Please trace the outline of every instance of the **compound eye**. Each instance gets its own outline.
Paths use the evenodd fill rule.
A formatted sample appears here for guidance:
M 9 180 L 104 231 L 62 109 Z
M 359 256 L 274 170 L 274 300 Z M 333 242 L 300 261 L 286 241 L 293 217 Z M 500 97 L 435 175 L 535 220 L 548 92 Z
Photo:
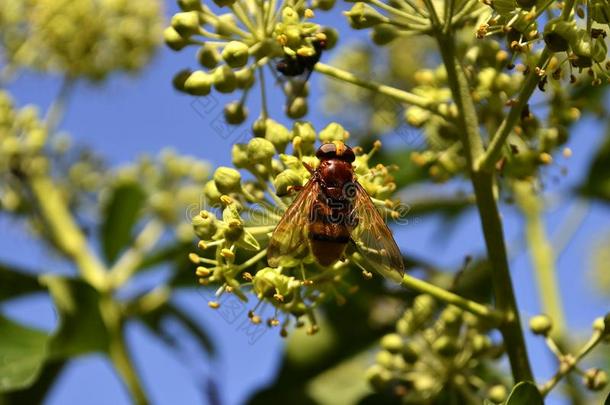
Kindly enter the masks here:
M 316 153 L 316 157 L 317 157 L 321 160 L 330 159 L 336 157 L 336 146 L 332 143 L 326 143 L 322 145 L 321 145 L 317 152 Z

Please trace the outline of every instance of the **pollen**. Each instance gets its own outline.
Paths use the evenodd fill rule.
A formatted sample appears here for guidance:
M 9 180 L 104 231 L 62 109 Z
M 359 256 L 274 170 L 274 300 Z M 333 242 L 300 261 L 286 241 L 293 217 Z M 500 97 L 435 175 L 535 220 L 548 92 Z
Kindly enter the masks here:
M 189 256 L 188 255 L 190 261 L 195 264 L 199 264 L 200 262 L 200 256 L 195 253 L 190 253 Z
M 220 307 L 220 303 L 216 301 L 210 301 L 209 303 L 208 301 L 208 306 L 213 309 L 216 309 Z

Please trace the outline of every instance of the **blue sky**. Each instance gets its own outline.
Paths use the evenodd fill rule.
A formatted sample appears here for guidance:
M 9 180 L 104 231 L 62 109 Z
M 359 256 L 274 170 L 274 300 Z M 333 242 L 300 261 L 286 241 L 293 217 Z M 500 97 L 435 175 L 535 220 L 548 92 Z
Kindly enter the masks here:
M 162 48 L 150 66 L 139 77 L 115 76 L 101 87 L 80 83 L 76 88 L 61 127 L 70 133 L 78 143 L 89 145 L 114 165 L 130 162 L 143 152 L 155 153 L 167 147 L 208 160 L 215 166 L 230 164 L 230 146 L 243 131 L 243 127 L 230 134 L 219 134 L 212 129 L 214 120 L 230 97 L 214 96 L 217 104 L 176 93 L 171 86 L 171 79 L 178 70 L 195 65 L 194 51 L 186 50 L 178 53 Z M 223 404 L 239 404 L 253 390 L 273 379 L 282 352 L 282 341 L 274 330 L 266 333 L 252 344 L 245 333 L 239 330 L 240 320 L 230 323 L 207 307 L 205 298 L 197 291 L 178 296 L 177 302 L 196 316 L 214 338 L 219 348 L 219 358 L 212 362 L 202 354 L 189 351 L 177 358 L 168 351 L 140 325 L 131 325 L 128 335 L 138 368 L 154 403 L 161 404 L 179 403 L 206 404 L 195 383 L 212 375 L 220 385 Z M 566 313 L 571 330 L 586 336 L 594 318 L 610 310 L 609 298 L 600 296 L 593 288 L 589 278 L 590 256 L 594 243 L 607 233 L 610 225 L 610 210 L 605 206 L 595 203 L 585 208 L 586 214 L 572 240 L 558 258 L 558 268 Z M 428 258 L 441 265 L 458 267 L 465 256 L 483 252 L 483 241 L 475 211 L 462 216 L 450 237 L 442 237 L 442 219 L 414 221 L 395 230 L 397 241 L 404 251 Z M 74 361 L 62 376 L 47 400 L 47 404 L 86 403 L 91 404 L 128 403 L 128 399 L 108 362 L 99 356 L 87 356 Z M 600 141 L 604 128 L 585 118 L 573 131 L 570 143 L 574 156 L 568 161 L 558 156 L 555 163 L 544 172 L 549 179 L 560 172 L 559 166 L 566 164 L 570 171 L 559 183 L 548 188 L 546 195 L 558 199 L 546 217 L 550 235 L 554 239 L 572 210 L 583 203 L 569 197 L 568 191 L 584 176 L 587 163 Z M 528 256 L 522 245 L 521 220 L 512 207 L 503 207 L 507 240 L 515 248 L 511 253 L 511 264 L 521 311 L 526 319 L 540 310 Z M 24 229 L 4 217 L 0 222 L 0 259 L 66 271 L 64 264 L 33 241 Z M 25 72 L 9 87 L 18 104 L 35 103 L 44 111 L 58 92 L 59 79 Z M 1 306 L 0 310 L 11 317 L 50 330 L 55 326 L 55 316 L 48 297 L 39 296 L 32 299 L 20 300 Z M 540 339 L 527 337 L 537 377 L 542 381 L 554 371 L 552 360 Z M 331 120 L 314 107 L 308 118 L 320 129 Z M 281 117 L 282 99 L 276 93 L 270 97 L 277 117 Z M 341 39 L 344 44 L 366 35 L 350 32 Z M 320 82 L 314 73 L 311 94 L 321 91 Z M 257 110 L 255 91 L 250 98 L 251 112 Z M 167 15 L 177 10 L 172 1 L 167 2 Z M 334 14 L 343 32 L 346 24 Z M 321 15 L 322 21 L 329 21 L 334 15 Z M 202 103 L 208 103 L 208 112 L 202 114 Z M 156 275 L 146 281 L 154 284 Z M 408 203 L 408 194 L 401 197 Z

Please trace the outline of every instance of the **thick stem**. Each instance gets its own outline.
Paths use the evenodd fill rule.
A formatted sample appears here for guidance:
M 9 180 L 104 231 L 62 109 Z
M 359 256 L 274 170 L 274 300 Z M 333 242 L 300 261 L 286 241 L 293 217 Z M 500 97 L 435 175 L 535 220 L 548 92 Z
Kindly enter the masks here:
M 102 315 L 110 336 L 109 349 L 108 354 L 116 370 L 120 376 L 131 396 L 134 403 L 140 405 L 148 404 L 149 402 L 143 389 L 131 359 L 129 355 L 125 340 L 124 321 L 122 317 L 118 306 L 109 295 L 105 295 L 100 302 L 100 308 Z
M 73 259 L 83 278 L 90 284 L 99 290 L 106 289 L 106 273 L 103 266 L 95 254 L 88 245 L 84 235 L 76 223 L 57 187 L 47 176 L 39 175 L 27 179 L 43 219 L 54 242 L 64 254 Z
M 463 69 L 455 51 L 454 37 L 450 34 L 445 35 L 438 32 L 437 38 L 453 96 L 459 111 L 459 124 L 462 135 L 462 141 L 470 169 L 471 180 L 474 188 L 476 200 L 485 240 L 488 257 L 492 265 L 492 272 L 494 293 L 497 309 L 504 313 L 505 321 L 499 328 L 502 334 L 511 366 L 512 374 L 515 381 L 533 381 L 532 374 L 522 329 L 510 274 L 502 224 L 494 193 L 493 174 L 488 172 L 480 172 L 476 170 L 474 164 L 483 151 L 475 105 L 470 92 L 470 87 Z
M 509 269 L 502 224 L 493 190 L 493 174 L 483 173 L 472 173 L 472 179 L 489 259 L 492 265 L 492 271 L 494 294 L 497 308 L 505 313 L 506 321 L 500 328 L 505 344 L 515 382 L 522 381 L 533 381 L 533 377 L 528 356 Z

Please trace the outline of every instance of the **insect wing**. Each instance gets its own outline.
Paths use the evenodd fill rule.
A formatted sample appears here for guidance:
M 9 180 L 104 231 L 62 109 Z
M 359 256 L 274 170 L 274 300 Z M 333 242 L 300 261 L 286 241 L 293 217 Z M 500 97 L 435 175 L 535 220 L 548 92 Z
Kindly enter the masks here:
M 286 211 L 272 234 L 267 253 L 268 263 L 271 267 L 276 267 L 281 265 L 290 266 L 295 262 L 296 258 L 305 256 L 308 252 L 308 241 L 307 234 L 311 205 L 316 198 L 319 191 L 319 186 L 316 181 L 310 180 L 304 187 Z
M 355 182 L 355 194 L 354 201 L 356 218 L 358 222 L 352 233 L 352 238 L 359 252 L 364 258 L 368 262 L 384 276 L 397 281 L 401 279 L 404 272 L 404 265 L 401 253 L 394 239 L 390 230 L 375 206 L 368 194 L 359 183 Z

